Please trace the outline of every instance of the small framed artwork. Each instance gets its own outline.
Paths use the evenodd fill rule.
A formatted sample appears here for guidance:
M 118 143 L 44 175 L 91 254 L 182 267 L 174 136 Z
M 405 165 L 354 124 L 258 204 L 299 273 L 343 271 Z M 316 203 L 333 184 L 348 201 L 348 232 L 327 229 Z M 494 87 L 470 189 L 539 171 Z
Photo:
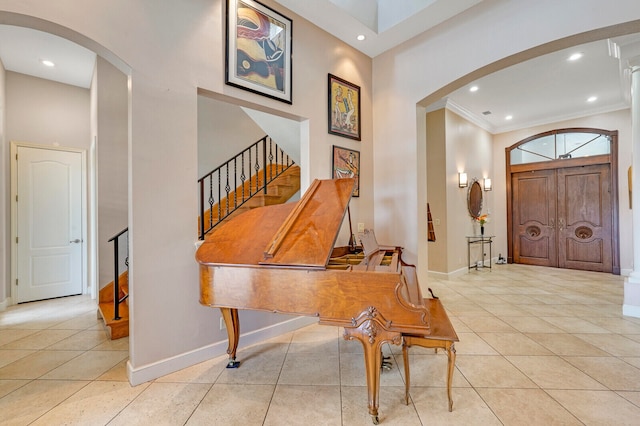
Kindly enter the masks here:
M 332 175 L 334 179 L 343 178 L 355 178 L 355 184 L 354 191 L 352 195 L 354 197 L 359 197 L 360 152 L 358 151 L 352 150 L 334 145 L 333 148 Z
M 287 103 L 292 104 L 292 21 L 270 8 L 254 0 L 227 0 L 226 65 L 226 84 L 240 88 Z
M 360 93 L 360 87 L 329 73 L 328 78 L 328 103 L 329 107 L 328 116 L 328 133 L 360 141 L 361 137 Z

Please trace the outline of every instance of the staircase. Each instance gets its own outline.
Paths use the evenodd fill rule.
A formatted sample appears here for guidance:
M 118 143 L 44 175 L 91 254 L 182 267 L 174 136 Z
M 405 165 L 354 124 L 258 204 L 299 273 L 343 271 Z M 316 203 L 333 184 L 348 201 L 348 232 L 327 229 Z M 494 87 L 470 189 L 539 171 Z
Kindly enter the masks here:
M 199 239 L 204 240 L 207 233 L 237 210 L 242 211 L 254 207 L 285 202 L 290 196 L 299 190 L 299 169 L 291 158 L 267 135 L 257 141 L 198 180 L 199 188 Z M 281 180 L 280 186 L 284 187 L 293 185 L 298 187 L 288 196 L 276 186 L 271 183 L 293 166 L 297 167 L 297 177 L 292 180 Z
M 266 193 L 256 191 L 256 180 L 255 176 L 244 184 L 244 193 L 246 194 L 253 193 L 254 195 L 240 206 L 234 209 L 234 203 L 233 199 L 242 195 L 243 188 L 240 187 L 230 193 L 229 197 L 222 199 L 220 203 L 213 205 L 213 207 L 205 212 L 205 225 L 207 229 L 215 227 L 220 221 L 220 217 L 222 217 L 222 222 L 226 221 L 244 212 L 257 207 L 280 204 L 287 202 L 290 198 L 300 190 L 300 169 L 298 165 L 292 166 L 283 171 L 281 165 L 272 165 L 268 172 L 278 176 L 268 184 Z
M 114 296 L 114 281 L 101 288 L 99 292 L 98 314 L 105 324 L 108 336 L 112 340 L 118 339 L 129 335 L 129 313 L 127 301 L 119 304 L 119 319 L 115 319 Z M 128 271 L 126 271 L 119 276 L 119 298 L 121 299 L 128 294 Z
M 215 227 L 220 221 L 221 216 L 223 222 L 248 210 L 258 207 L 285 203 L 300 190 L 300 168 L 296 165 L 283 166 L 278 164 L 267 165 L 266 173 L 262 170 L 241 186 L 230 192 L 228 197 L 222 199 L 219 205 L 215 204 L 205 212 L 205 218 L 204 222 L 208 229 Z M 129 328 L 128 289 L 128 269 L 118 276 L 119 299 L 117 320 L 115 311 L 114 294 L 114 281 L 99 290 L 98 316 L 103 319 L 109 338 L 113 340 L 129 336 Z M 257 177 L 266 175 L 275 177 L 266 185 L 266 191 L 259 189 L 261 183 Z M 232 207 L 238 203 L 233 200 L 243 196 L 246 200 L 237 208 Z M 117 258 L 117 244 L 115 258 Z M 202 223 L 199 217 L 198 224 Z M 116 239 L 122 233 L 112 239 Z

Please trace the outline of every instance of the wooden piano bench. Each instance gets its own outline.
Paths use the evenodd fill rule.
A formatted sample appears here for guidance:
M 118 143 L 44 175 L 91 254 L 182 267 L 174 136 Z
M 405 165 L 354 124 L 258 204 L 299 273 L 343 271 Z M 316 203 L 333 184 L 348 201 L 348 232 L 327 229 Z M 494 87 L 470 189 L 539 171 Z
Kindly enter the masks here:
M 447 384 L 447 389 L 449 408 L 450 413 L 453 407 L 453 403 L 451 391 L 451 385 L 455 364 L 456 353 L 454 344 L 459 341 L 458 337 L 439 299 L 435 298 L 433 299 L 424 299 L 424 303 L 430 312 L 431 328 L 431 334 L 427 335 L 423 335 L 403 334 L 403 342 L 402 346 L 405 374 L 405 404 L 408 406 L 410 385 L 410 376 L 408 348 L 412 346 L 418 346 L 426 348 L 433 348 L 437 351 L 440 347 L 445 350 L 448 357 Z

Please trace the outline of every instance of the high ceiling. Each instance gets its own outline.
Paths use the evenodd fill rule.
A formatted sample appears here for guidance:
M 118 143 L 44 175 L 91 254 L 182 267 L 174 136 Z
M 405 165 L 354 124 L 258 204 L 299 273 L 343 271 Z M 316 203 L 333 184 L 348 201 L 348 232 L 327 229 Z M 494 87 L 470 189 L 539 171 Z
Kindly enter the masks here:
M 0 25 L 0 59 L 7 70 L 89 89 L 91 83 L 96 55 L 83 47 L 63 38 L 47 33 L 22 27 L 4 25 Z M 42 64 L 41 60 L 50 60 L 55 63 L 55 67 L 48 67 Z
M 629 82 L 621 72 L 620 61 L 610 55 L 610 44 L 606 39 L 540 57 L 511 67 L 485 77 L 446 96 L 438 105 L 446 105 L 492 133 L 499 133 L 525 127 L 622 109 L 629 107 Z M 473 8 L 483 0 L 420 0 L 408 1 L 386 0 L 276 0 L 281 4 L 366 54 L 373 57 L 417 35 L 434 27 L 463 12 L 473 13 Z M 640 40 L 636 34 L 615 40 L 621 43 Z M 567 61 L 568 56 L 577 52 L 584 54 L 578 61 Z M 366 36 L 364 42 L 355 39 L 360 33 Z M 478 87 L 478 91 L 470 92 L 469 88 L 474 85 Z M 598 97 L 595 101 L 586 102 L 592 96 Z
M 523 127 L 620 109 L 628 107 L 628 82 L 621 72 L 619 60 L 609 55 L 610 42 L 603 40 L 543 56 L 492 74 L 476 81 L 478 91 L 470 92 L 468 86 L 455 91 L 441 101 L 494 134 Z M 483 0 L 416 0 L 400 2 L 396 0 L 315 0 L 311 1 L 277 0 L 280 4 L 324 29 L 369 56 L 373 57 L 463 12 L 472 13 L 472 8 Z M 0 25 L 0 58 L 7 70 L 87 88 L 90 84 L 95 60 L 94 53 L 69 41 L 47 33 L 14 26 Z M 574 52 L 583 53 L 582 59 L 571 62 L 566 59 Z M 49 59 L 56 63 L 56 67 L 46 68 L 40 62 L 44 59 Z M 366 36 L 364 41 L 355 40 L 360 33 Z M 590 96 L 597 96 L 597 101 L 587 102 Z M 506 120 L 506 115 L 512 115 L 511 120 Z M 296 29 L 294 21 L 294 38 Z
M 481 0 L 304 0 L 275 0 L 279 3 L 328 32 L 371 57 L 375 56 L 435 26 L 483 1 Z M 357 35 L 365 35 L 365 40 L 357 41 Z

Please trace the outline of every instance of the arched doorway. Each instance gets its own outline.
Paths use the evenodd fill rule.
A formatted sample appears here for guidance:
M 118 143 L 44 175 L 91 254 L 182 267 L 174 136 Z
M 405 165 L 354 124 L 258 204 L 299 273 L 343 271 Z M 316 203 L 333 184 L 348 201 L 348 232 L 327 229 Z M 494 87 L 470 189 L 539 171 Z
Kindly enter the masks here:
M 572 128 L 549 131 L 529 137 L 505 149 L 506 154 L 507 222 L 508 262 L 604 272 L 620 273 L 619 259 L 617 175 L 617 132 L 590 128 Z
M 75 113 L 64 115 L 65 120 L 58 120 L 54 131 L 32 118 L 28 125 L 45 131 L 27 133 L 26 138 L 21 127 L 14 125 L 11 133 L 6 133 L 2 149 L 7 151 L 12 139 L 55 149 L 63 147 L 83 150 L 86 169 L 83 173 L 83 237 L 78 239 L 85 246 L 82 269 L 82 292 L 96 298 L 101 282 L 105 282 L 99 271 L 103 271 L 112 279 L 113 271 L 112 248 L 107 239 L 115 233 L 106 224 L 114 223 L 116 219 L 108 221 L 110 215 L 100 214 L 102 227 L 98 229 L 97 222 L 98 210 L 106 204 L 111 212 L 117 210 L 118 218 L 127 219 L 127 175 L 126 171 L 128 138 L 128 103 L 129 89 L 127 85 L 131 72 L 130 67 L 101 45 L 81 34 L 59 25 L 30 16 L 14 14 L 0 11 L 5 36 L 12 34 L 3 40 L 4 46 L 27 39 L 33 45 L 44 46 L 43 50 L 64 51 L 66 55 L 64 65 L 85 61 L 90 63 L 89 71 L 73 73 L 76 78 L 70 81 L 62 71 L 56 78 L 32 74 L 22 69 L 5 68 L 12 72 L 13 80 L 22 83 L 13 85 L 13 98 L 5 101 L 10 102 L 16 98 L 15 93 L 28 85 L 28 78 L 39 78 L 38 88 L 55 86 L 55 90 L 43 91 L 49 102 L 41 108 L 49 107 L 53 110 L 67 108 Z M 6 238 L 7 246 L 11 240 L 10 260 L 11 269 L 7 289 L 10 304 L 20 300 L 17 296 L 17 275 L 20 261 L 16 259 L 16 244 L 18 211 L 14 204 L 15 197 L 11 197 L 11 214 L 7 216 L 0 214 L 0 222 L 10 223 L 14 238 Z M 58 99 L 65 99 L 65 95 L 72 99 L 82 98 L 82 103 L 78 100 L 71 109 L 67 104 L 57 104 Z M 75 137 L 79 130 L 71 136 L 63 130 L 69 122 L 69 128 L 79 128 L 86 133 L 80 137 Z M 102 141 L 100 157 L 104 165 L 97 168 L 99 159 L 97 151 L 98 125 Z M 109 168 L 110 163 L 125 170 L 117 176 L 118 186 L 114 183 L 113 167 Z M 101 204 L 98 204 L 98 182 L 107 183 L 101 187 Z M 69 117 L 82 116 L 82 123 L 73 122 Z M 92 55 L 79 55 L 77 47 L 87 51 Z M 22 109 L 14 108 L 13 115 L 22 114 Z M 29 100 L 35 104 L 34 90 L 30 94 Z M 97 179 L 97 172 L 104 174 L 105 179 Z M 8 164 L 11 156 L 0 156 Z M 86 80 L 85 85 L 75 83 Z M 97 85 L 98 78 L 102 83 Z M 7 187 L 12 183 L 10 178 Z M 19 104 L 30 105 L 25 102 Z

